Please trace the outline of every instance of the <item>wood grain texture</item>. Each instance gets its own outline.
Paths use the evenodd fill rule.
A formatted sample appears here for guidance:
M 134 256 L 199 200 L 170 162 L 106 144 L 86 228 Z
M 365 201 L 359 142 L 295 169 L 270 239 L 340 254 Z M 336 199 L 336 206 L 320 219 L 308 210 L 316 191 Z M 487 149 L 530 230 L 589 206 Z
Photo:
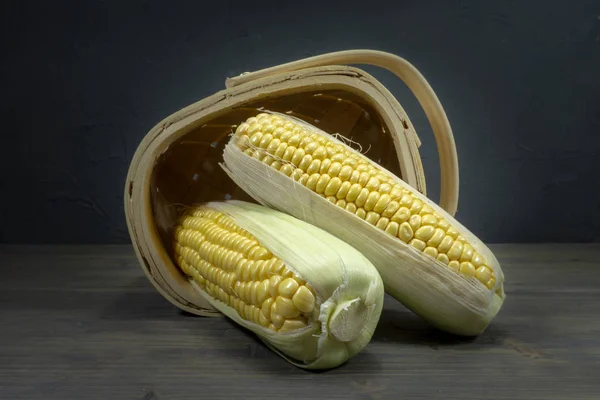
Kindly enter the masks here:
M 204 318 L 185 315 L 161 297 L 144 277 L 129 246 L 76 246 L 68 247 L 0 246 L 0 399 L 276 399 L 294 394 L 294 398 L 319 399 L 595 399 L 600 398 L 600 245 L 551 245 L 492 245 L 507 275 L 507 300 L 501 313 L 485 333 L 473 340 L 460 339 L 435 331 L 388 296 L 374 339 L 363 352 L 338 369 L 317 373 L 296 369 L 266 348 L 262 343 L 224 318 Z

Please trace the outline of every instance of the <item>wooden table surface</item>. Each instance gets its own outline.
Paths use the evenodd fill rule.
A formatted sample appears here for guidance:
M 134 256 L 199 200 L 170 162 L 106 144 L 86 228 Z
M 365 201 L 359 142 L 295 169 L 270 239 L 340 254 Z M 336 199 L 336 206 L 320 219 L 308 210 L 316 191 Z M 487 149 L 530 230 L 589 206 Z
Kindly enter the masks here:
M 182 313 L 159 295 L 143 275 L 130 246 L 0 246 L 0 399 L 286 399 L 548 399 L 600 399 L 600 245 L 501 245 L 491 246 L 503 266 L 507 278 L 505 306 L 489 328 L 476 339 L 464 340 L 436 331 L 388 296 L 378 328 L 366 350 L 339 368 L 325 372 L 308 372 L 292 366 L 266 348 L 260 341 L 225 318 L 201 318 Z

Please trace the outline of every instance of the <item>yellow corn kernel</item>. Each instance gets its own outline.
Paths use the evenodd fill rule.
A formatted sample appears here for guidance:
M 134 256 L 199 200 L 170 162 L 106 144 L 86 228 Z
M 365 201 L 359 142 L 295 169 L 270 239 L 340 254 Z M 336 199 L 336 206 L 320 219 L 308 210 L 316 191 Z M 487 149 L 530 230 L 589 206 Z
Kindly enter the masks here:
M 412 246 L 421 251 L 423 251 L 426 247 L 426 243 L 420 239 L 414 238 L 408 243 Z
M 450 261 L 447 255 L 443 253 L 439 253 L 436 258 L 440 261 L 445 264 L 448 264 Z
M 435 229 L 433 226 L 429 225 L 425 225 L 418 228 L 415 232 L 415 237 L 425 242 L 426 242 L 433 236 Z
M 465 275 L 471 277 L 475 276 L 476 271 L 474 267 L 471 263 L 467 261 L 468 262 L 461 262 L 460 265 L 460 272 Z
M 386 228 L 389 222 L 389 219 L 384 217 L 380 217 L 375 225 L 378 228 L 382 230 L 386 230 Z
M 207 294 L 231 307 L 245 320 L 275 330 L 285 327 L 285 331 L 300 329 L 307 326 L 316 305 L 316 298 L 311 288 L 302 280 L 286 269 L 284 263 L 258 242 L 252 235 L 240 228 L 228 217 L 218 212 L 198 207 L 184 216 L 175 230 L 175 259 L 181 270 L 205 290 Z M 268 143 L 259 142 L 261 146 L 268 146 Z M 262 138 L 269 138 L 269 134 L 265 134 Z
M 470 261 L 472 258 L 474 251 L 473 247 L 468 243 L 463 243 L 463 249 L 461 254 L 460 259 L 461 262 L 466 261 Z
M 324 174 L 319 177 L 315 189 L 316 192 L 320 194 L 324 193 L 325 189 L 329 182 L 331 178 L 328 174 Z
M 352 184 L 348 181 L 344 181 L 340 186 L 336 194 L 337 199 L 348 201 L 346 199 L 350 188 Z
M 408 220 L 410 216 L 410 210 L 406 207 L 400 207 L 394 214 L 391 219 L 393 221 L 401 224 L 402 223 Z
M 382 183 L 381 183 L 378 189 L 378 190 L 382 195 L 385 194 L 389 194 L 391 190 L 392 186 L 388 183 L 384 183 L 386 182 Z M 390 197 L 391 199 L 391 196 Z
M 456 272 L 459 272 L 460 263 L 458 261 L 454 260 L 453 260 L 448 263 L 448 268 Z
M 340 178 L 336 176 L 331 179 L 327 185 L 324 191 L 324 195 L 331 196 L 336 195 L 340 188 L 342 184 L 342 182 Z
M 370 211 L 372 211 L 377 203 L 380 197 L 379 193 L 375 191 L 371 191 L 368 195 L 364 205 L 365 210 Z M 367 189 L 368 191 L 368 188 L 364 188 Z
M 306 183 L 306 187 L 309 189 L 314 191 L 316 188 L 317 183 L 320 177 L 320 175 L 315 173 L 311 175 L 310 175 Z
M 431 238 L 427 241 L 428 246 L 437 247 L 439 246 L 441 242 L 445 235 L 445 233 L 442 229 L 438 228 L 436 228 Z
M 492 272 L 491 271 L 488 267 L 484 266 L 481 266 L 475 270 L 475 276 L 481 283 L 485 284 L 490 280 L 492 276 Z
M 338 175 L 337 175 L 343 182 L 349 181 L 350 178 L 353 170 L 351 166 L 347 165 L 343 165 L 340 170 Z
M 314 156 L 313 159 L 309 165 L 306 170 L 306 173 L 310 175 L 317 174 L 317 177 L 320 169 L 321 164 L 321 160 L 317 159 L 314 159 Z
M 330 167 L 332 163 L 331 159 L 329 158 L 327 158 L 322 160 L 320 169 L 319 173 L 324 174 L 326 174 Z
M 450 228 L 450 224 L 443 218 L 438 220 L 437 227 L 445 231 L 446 231 Z
M 357 210 L 357 209 L 356 205 L 353 203 L 347 203 L 345 207 L 345 210 L 353 214 L 355 214 Z
M 300 314 L 300 310 L 296 307 L 291 299 L 286 297 L 278 296 L 275 301 L 275 304 L 277 308 L 277 312 L 286 319 L 289 318 L 297 318 Z
M 358 207 L 363 207 L 369 195 L 369 193 L 368 189 L 364 188 L 363 187 L 358 195 L 358 196 L 354 202 L 357 206 Z
M 299 330 L 306 327 L 306 323 L 301 319 L 286 319 L 283 324 L 281 328 L 280 327 L 279 332 L 286 332 Z
M 395 237 L 398 235 L 399 228 L 399 224 L 397 222 L 393 222 L 393 221 L 388 223 L 385 229 L 386 232 L 391 235 Z
M 458 241 L 454 241 L 454 242 L 451 247 L 448 251 L 447 253 L 448 257 L 452 260 L 458 260 L 462 253 L 463 248 L 463 244 L 462 243 Z
M 437 248 L 429 246 L 423 250 L 423 252 L 431 257 L 436 258 L 437 258 L 438 254 L 438 252 Z
M 373 211 L 381 214 L 387 208 L 391 201 L 391 196 L 388 194 L 381 194 L 381 195 L 374 206 Z
M 312 156 L 308 154 L 306 154 L 299 163 L 297 167 L 303 171 L 306 171 L 312 162 Z
M 355 202 L 355 201 L 361 192 L 362 188 L 362 186 L 357 183 L 351 185 L 348 191 L 346 198 L 345 198 L 347 202 L 351 203 Z
M 304 149 L 298 147 L 292 156 L 291 161 L 294 166 L 299 167 L 300 164 L 306 154 Z
M 341 208 L 345 208 L 347 204 L 345 200 L 342 199 L 342 200 L 335 198 L 337 197 L 331 196 L 332 200 L 333 198 L 332 203 L 333 203 L 337 206 Z
M 412 228 L 409 223 L 405 222 L 404 222 L 400 224 L 399 229 L 398 237 L 404 242 L 407 243 L 411 240 L 413 236 L 413 232 Z
M 422 225 L 430 225 L 435 228 L 437 225 L 438 220 L 435 216 L 430 214 L 425 214 L 427 215 L 422 216 Z
M 362 208 L 358 208 L 355 213 L 355 215 L 362 219 L 365 219 L 367 214 L 367 212 Z
M 299 286 L 298 282 L 292 278 L 285 278 L 278 286 L 278 292 L 280 296 L 289 297 L 291 298 L 298 288 Z
M 414 199 L 413 201 L 410 209 L 411 213 L 415 214 L 415 215 L 419 213 L 423 205 L 423 203 L 422 201 L 418 199 Z
M 484 262 L 483 258 L 479 253 L 475 252 L 474 251 L 472 258 L 471 257 L 471 262 L 476 268 L 480 267 L 483 263 Z
M 310 289 L 306 286 L 300 286 L 296 291 L 292 298 L 292 300 L 297 309 L 304 313 L 310 313 L 314 308 L 316 300 L 315 296 Z
M 370 211 L 368 211 L 365 218 L 365 221 L 373 225 L 377 225 L 376 224 L 380 218 L 380 215 L 374 212 Z
M 454 239 L 450 236 L 444 236 L 444 237 L 438 247 L 438 251 L 441 253 L 447 253 L 448 251 L 451 247 L 454 242 Z
M 417 214 L 414 214 L 410 216 L 409 220 L 409 224 L 410 224 L 413 231 L 415 231 L 419 229 L 421 225 L 421 216 Z
M 280 275 L 275 275 L 270 277 L 270 287 L 269 289 L 271 298 L 272 297 L 276 297 L 278 294 L 278 290 L 279 284 L 282 280 L 282 276 Z
M 331 176 L 332 177 L 338 177 L 342 167 L 341 163 L 337 162 L 332 162 L 332 163 L 328 170 L 327 169 L 327 174 Z M 340 181 L 341 183 L 341 178 Z

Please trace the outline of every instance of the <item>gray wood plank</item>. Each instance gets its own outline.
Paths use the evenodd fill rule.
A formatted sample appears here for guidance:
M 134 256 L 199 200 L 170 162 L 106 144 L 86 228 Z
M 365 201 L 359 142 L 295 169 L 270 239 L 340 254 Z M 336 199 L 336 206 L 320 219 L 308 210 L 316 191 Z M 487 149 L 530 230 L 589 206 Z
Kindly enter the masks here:
M 402 398 L 425 399 L 600 399 L 600 245 L 492 245 L 506 273 L 508 298 L 505 306 L 488 330 L 474 340 L 460 339 L 434 330 L 391 298 L 386 298 L 385 309 L 371 344 L 360 354 L 338 369 L 319 373 L 303 371 L 286 363 L 251 335 L 224 318 L 198 318 L 180 312 L 157 293 L 143 275 L 129 246 L 0 246 L 0 399 L 259 399 L 289 396 L 311 399 L 375 399 Z

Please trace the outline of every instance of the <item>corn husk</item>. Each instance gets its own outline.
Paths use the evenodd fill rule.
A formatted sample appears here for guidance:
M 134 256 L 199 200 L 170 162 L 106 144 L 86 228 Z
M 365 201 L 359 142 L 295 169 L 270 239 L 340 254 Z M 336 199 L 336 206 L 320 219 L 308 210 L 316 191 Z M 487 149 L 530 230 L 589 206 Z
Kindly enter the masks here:
M 503 288 L 504 276 L 501 268 L 493 253 L 477 237 L 439 206 L 396 177 L 396 182 L 403 187 L 408 188 L 421 200 L 441 215 L 467 239 L 476 251 L 483 255 L 496 274 L 496 285 L 491 291 L 474 278 L 466 277 L 447 268 L 443 263 L 425 255 L 421 252 L 339 207 L 266 164 L 243 153 L 236 144 L 236 138 L 232 137 L 224 150 L 224 163 L 221 165 L 235 183 L 261 204 L 287 213 L 327 231 L 354 247 L 366 256 L 375 266 L 383 279 L 386 291 L 424 319 L 441 329 L 455 334 L 472 336 L 481 333 L 491 322 L 502 306 L 505 296 Z M 329 134 L 293 117 L 280 115 L 302 125 L 306 128 L 350 149 L 346 143 Z M 388 174 L 393 175 L 381 166 L 369 160 L 371 164 Z
M 292 364 L 305 369 L 324 369 L 338 366 L 364 349 L 371 339 L 382 310 L 384 292 L 383 283 L 375 268 L 362 254 L 343 241 L 320 229 L 286 214 L 254 204 L 239 201 L 205 203 L 206 207 L 228 215 L 237 225 L 249 232 L 265 247 L 284 262 L 286 267 L 308 283 L 316 293 L 315 321 L 303 329 L 287 332 L 275 332 L 240 317 L 236 310 L 209 295 L 198 285 L 193 283 L 206 301 L 233 321 L 256 334 L 264 343 Z

